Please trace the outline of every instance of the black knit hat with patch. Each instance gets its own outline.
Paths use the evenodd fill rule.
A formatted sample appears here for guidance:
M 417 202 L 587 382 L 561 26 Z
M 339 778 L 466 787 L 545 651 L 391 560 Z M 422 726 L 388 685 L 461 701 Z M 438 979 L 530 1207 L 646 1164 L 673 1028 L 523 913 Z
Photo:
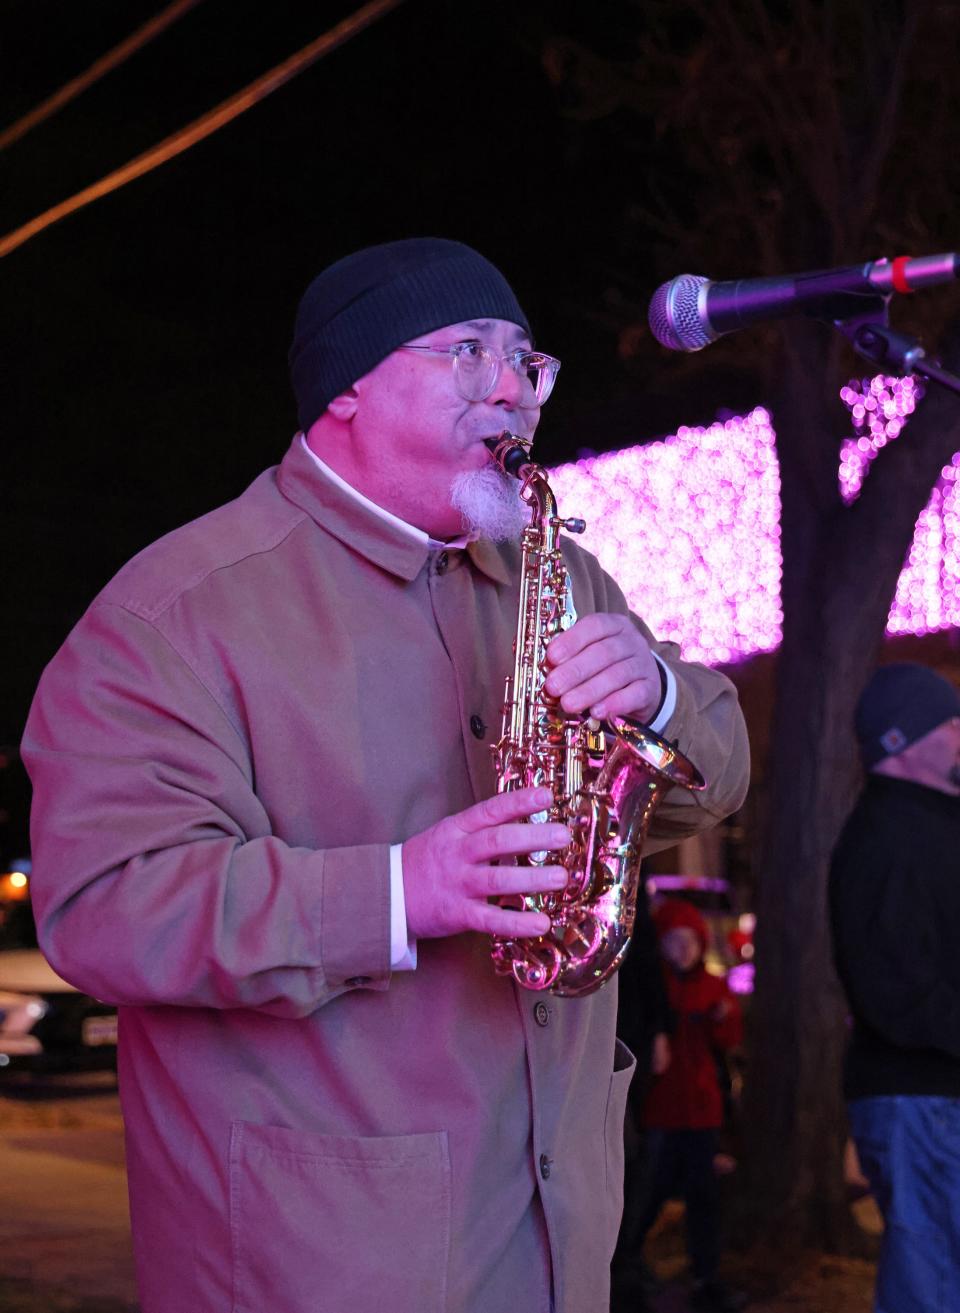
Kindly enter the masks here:
M 946 679 L 927 667 L 913 663 L 895 663 L 878 668 L 864 690 L 856 708 L 855 725 L 864 763 L 868 770 L 884 757 L 895 755 L 945 722 L 960 715 L 960 691 Z
M 301 427 L 305 432 L 324 411 L 331 400 L 371 370 L 401 344 L 440 327 L 474 318 L 498 318 L 519 325 L 529 335 L 529 326 L 512 289 L 498 269 L 475 250 L 459 242 L 434 238 L 415 238 L 365 248 L 329 266 L 307 287 L 298 309 L 288 363 Z

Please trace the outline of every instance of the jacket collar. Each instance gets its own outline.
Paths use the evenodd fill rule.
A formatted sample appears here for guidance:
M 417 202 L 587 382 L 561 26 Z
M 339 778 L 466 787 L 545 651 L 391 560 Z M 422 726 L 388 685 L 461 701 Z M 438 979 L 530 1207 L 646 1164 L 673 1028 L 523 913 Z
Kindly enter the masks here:
M 469 543 L 466 550 L 475 566 L 497 583 L 507 585 L 511 583 L 513 576 L 500 549 L 489 540 L 481 538 Z
M 432 551 L 428 541 L 402 522 L 388 521 L 326 477 L 303 447 L 298 433 L 277 470 L 277 485 L 282 495 L 333 536 L 381 568 L 410 582 L 420 573 Z M 510 583 L 510 572 L 495 545 L 487 540 L 480 539 L 468 544 L 466 550 L 474 565 L 497 583 Z

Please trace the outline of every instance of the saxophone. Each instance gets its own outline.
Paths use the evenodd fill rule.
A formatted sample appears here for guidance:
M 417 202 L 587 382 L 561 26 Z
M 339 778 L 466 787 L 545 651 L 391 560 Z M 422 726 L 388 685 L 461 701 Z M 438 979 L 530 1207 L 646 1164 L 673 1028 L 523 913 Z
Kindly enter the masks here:
M 547 913 L 552 929 L 541 937 L 516 939 L 493 936 L 492 955 L 496 972 L 511 975 L 523 987 L 569 997 L 584 996 L 599 988 L 615 973 L 626 953 L 635 918 L 643 844 L 657 805 L 672 787 L 701 790 L 705 782 L 695 767 L 673 746 L 645 726 L 616 716 L 602 722 L 563 712 L 558 700 L 545 692 L 548 640 L 575 622 L 570 581 L 559 544 L 560 529 L 582 534 L 585 521 L 561 518 L 544 469 L 529 458 L 529 442 L 506 432 L 486 442 L 499 469 L 521 481 L 521 496 L 531 509 L 531 521 L 522 534 L 520 596 L 512 675 L 507 676 L 501 738 L 492 748 L 499 793 L 544 784 L 552 790 L 553 804 L 530 820 L 560 822 L 570 828 L 572 840 L 559 856 L 544 851 L 517 858 L 518 865 L 539 866 L 561 862 L 569 877 L 563 891 L 500 897 L 501 906 Z

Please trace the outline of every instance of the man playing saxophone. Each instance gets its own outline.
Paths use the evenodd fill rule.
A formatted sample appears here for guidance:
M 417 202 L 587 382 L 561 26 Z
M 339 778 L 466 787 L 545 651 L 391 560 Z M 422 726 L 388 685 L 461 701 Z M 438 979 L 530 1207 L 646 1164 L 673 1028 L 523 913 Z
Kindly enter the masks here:
M 534 852 L 561 852 L 571 840 L 566 825 L 526 823 L 550 806 L 550 792 L 535 787 L 497 794 L 491 755 L 518 613 L 519 538 L 527 512 L 484 444 L 504 431 L 531 439 L 559 363 L 537 350 L 514 291 L 491 263 L 459 242 L 417 238 L 365 249 L 336 263 L 311 282 L 299 306 L 289 361 L 301 429 L 284 457 L 237 499 L 146 548 L 105 587 L 42 676 L 23 749 L 34 782 L 34 902 L 44 951 L 68 980 L 121 1008 L 120 1072 L 135 1249 L 143 1313 L 344 1313 L 504 1313 L 596 1313 L 606 1307 L 608 1267 L 620 1216 L 622 1119 L 633 1059 L 615 1040 L 615 989 L 575 999 L 526 991 L 491 967 L 489 935 L 532 939 L 551 928 L 544 912 L 500 906 L 498 897 L 563 889 L 561 864 L 514 865 Z M 567 713 L 639 719 L 678 743 L 708 779 L 705 791 L 668 793 L 649 832 L 662 845 L 715 823 L 741 803 L 749 774 L 744 726 L 730 682 L 656 642 L 594 559 L 565 539 L 563 549 L 579 620 L 549 643 L 547 690 Z

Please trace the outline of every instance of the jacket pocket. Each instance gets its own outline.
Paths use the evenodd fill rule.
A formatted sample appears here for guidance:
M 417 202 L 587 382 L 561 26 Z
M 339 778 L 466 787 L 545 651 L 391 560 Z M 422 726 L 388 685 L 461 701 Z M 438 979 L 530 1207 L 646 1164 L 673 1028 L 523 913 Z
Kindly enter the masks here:
M 445 1304 L 450 1224 L 450 1167 L 446 1133 L 367 1138 L 331 1136 L 237 1121 L 231 1125 L 229 1176 L 234 1313 L 344 1313 L 442 1313 Z
M 606 1198 L 613 1235 L 611 1243 L 611 1257 L 623 1207 L 624 1161 L 624 1128 L 628 1091 L 636 1069 L 636 1059 L 628 1048 L 618 1039 L 615 1044 L 614 1067 L 611 1077 L 607 1100 L 604 1129 L 606 1162 Z

